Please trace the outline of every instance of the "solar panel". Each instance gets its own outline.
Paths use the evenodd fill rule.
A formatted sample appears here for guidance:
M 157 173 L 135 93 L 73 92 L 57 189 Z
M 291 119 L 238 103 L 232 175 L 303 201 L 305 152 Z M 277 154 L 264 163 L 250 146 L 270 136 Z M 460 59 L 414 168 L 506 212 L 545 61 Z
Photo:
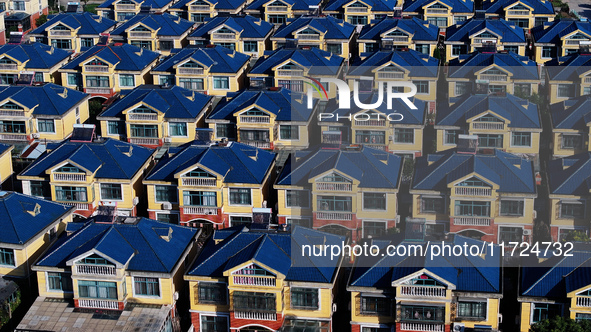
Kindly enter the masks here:
M 460 134 L 459 136 L 458 134 L 457 151 L 459 153 L 466 153 L 475 154 L 477 150 L 478 146 L 478 137 L 475 135 L 466 135 Z
M 92 142 L 94 135 L 95 127 L 94 125 L 82 124 L 75 124 L 73 127 L 73 132 L 70 141 L 79 142 Z
M 10 33 L 10 37 L 8 43 L 11 44 L 21 44 L 22 42 L 23 36 L 22 32 L 16 32 L 14 31 Z
M 79 3 L 77 3 L 69 2 L 67 5 L 66 12 L 71 13 L 76 13 L 78 11 Z
M 107 205 L 102 204 L 97 207 L 97 210 L 95 218 L 94 218 L 96 222 L 101 223 L 113 223 L 115 219 L 115 217 L 117 213 L 117 204 Z
M 34 72 L 21 72 L 17 80 L 16 85 L 32 85 L 33 80 L 34 76 Z
M 103 45 L 101 46 L 107 45 L 110 36 L 109 34 L 101 33 L 99 37 L 99 41 L 98 41 L 97 45 Z

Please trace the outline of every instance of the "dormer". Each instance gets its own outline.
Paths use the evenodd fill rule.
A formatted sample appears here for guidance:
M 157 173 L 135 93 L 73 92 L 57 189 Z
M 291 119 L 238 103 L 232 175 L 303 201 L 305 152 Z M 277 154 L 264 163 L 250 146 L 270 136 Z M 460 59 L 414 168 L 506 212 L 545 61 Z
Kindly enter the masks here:
M 571 34 L 567 35 L 563 37 L 564 41 L 564 45 L 580 45 L 581 42 L 590 42 L 591 38 L 590 36 L 579 31 L 576 31 Z
M 501 37 L 487 29 L 485 29 L 470 36 L 470 40 L 471 39 L 473 44 L 492 43 L 498 43 L 498 39 Z
M 308 26 L 301 29 L 299 30 L 294 32 L 294 38 L 298 39 L 299 40 L 319 40 L 323 34 L 315 29 L 312 28 Z
M 127 30 L 128 36 L 128 38 L 152 38 L 153 36 L 154 30 L 151 29 L 141 24 L 139 24 Z
M 177 74 L 199 75 L 204 75 L 205 71 L 204 67 L 200 64 L 190 59 L 189 60 L 185 62 L 178 65 L 177 66 Z
M 68 161 L 49 170 L 51 174 L 52 180 L 54 182 L 82 182 L 86 183 L 92 175 L 92 173 L 84 169 L 80 166 L 72 162 Z
M 477 79 L 482 80 L 486 80 L 490 82 L 507 82 L 509 78 L 510 73 L 497 66 L 491 66 L 480 71 L 476 73 Z
M 393 282 L 393 286 L 397 288 L 396 293 L 396 297 L 411 297 L 415 298 L 419 297 L 432 298 L 445 298 L 447 294 L 447 290 L 449 286 L 444 280 L 425 271 L 421 271 L 403 279 Z
M 212 172 L 207 170 L 202 167 L 197 167 L 190 170 L 180 173 L 180 185 L 185 186 L 213 187 L 217 187 L 217 182 L 218 176 Z
M 71 36 L 72 34 L 72 28 L 68 27 L 61 23 L 59 23 L 48 29 L 49 35 L 50 37 L 55 36 Z
M 377 79 L 403 79 L 406 75 L 408 71 L 405 69 L 400 67 L 393 63 L 389 63 L 381 67 L 372 70 L 377 72 Z
M 288 10 L 291 6 L 281 1 L 277 0 L 271 2 L 264 5 L 266 9 L 267 12 L 287 12 Z
M 247 109 L 241 112 L 237 112 L 235 115 L 237 119 L 237 124 L 247 123 L 258 124 L 267 124 L 271 123 L 271 118 L 276 116 L 263 109 L 256 106 Z
M 518 2 L 512 6 L 506 8 L 506 15 L 509 16 L 529 16 L 532 9 L 531 7 L 525 6 L 522 2 Z
M 84 63 L 83 67 L 85 72 L 107 73 L 109 72 L 109 70 L 110 64 L 98 58 L 95 58 L 91 60 Z
M 470 126 L 470 129 L 475 130 L 505 130 L 505 125 L 509 123 L 507 120 L 489 111 L 483 114 L 481 114 L 471 118 L 467 121 Z
M 475 174 L 473 174 L 457 181 L 453 182 L 448 186 L 453 188 L 452 195 L 465 196 L 491 196 L 493 192 L 493 189 L 498 189 L 498 186 L 490 183 L 486 180 Z
M 27 110 L 22 106 L 12 101 L 9 100 L 0 105 L 0 115 L 4 116 L 19 117 L 26 116 Z
M 360 1 L 354 1 L 345 6 L 345 12 L 348 13 L 366 13 L 372 8 L 369 5 Z
M 284 76 L 301 77 L 305 75 L 305 68 L 291 61 L 288 61 L 288 62 L 275 67 L 274 69 L 276 74 L 276 76 Z
M 136 10 L 136 8 L 138 4 L 132 1 L 128 0 L 120 0 L 114 4 L 115 6 L 115 10 L 119 11 L 123 10 L 126 11 L 130 11 Z
M 314 179 L 311 179 L 310 182 L 314 182 L 314 186 L 315 190 L 320 191 L 341 191 L 352 192 L 353 188 L 354 181 L 350 178 L 336 171 L 333 171 L 326 174 L 320 176 Z
M 390 41 L 396 43 L 408 43 L 409 41 L 409 33 L 406 32 L 398 28 L 394 28 L 394 29 L 388 31 L 382 34 L 381 37 L 383 42 L 388 41 Z
M 122 112 L 127 115 L 127 120 L 136 121 L 158 121 L 160 113 L 144 104 L 140 104 L 140 105 L 132 109 Z
M 210 32 L 210 38 L 213 39 L 236 40 L 235 39 L 239 38 L 240 34 L 240 32 L 234 30 L 226 26 L 222 26 L 217 29 Z
M 580 291 L 575 294 L 575 299 L 573 304 L 574 304 L 578 307 L 580 307 L 591 308 L 591 288 L 587 288 L 586 290 Z
M 432 4 L 424 7 L 425 13 L 426 14 L 448 14 L 450 7 L 439 2 L 433 2 Z
M 264 267 L 257 263 L 251 262 L 237 268 L 229 273 L 229 284 L 239 286 L 271 287 L 273 288 L 277 286 L 277 274 Z M 226 275 L 228 271 L 223 273 Z
M 189 5 L 189 10 L 193 12 L 195 11 L 200 12 L 208 12 L 213 9 L 210 3 L 207 2 L 202 0 L 198 0 L 193 2 Z

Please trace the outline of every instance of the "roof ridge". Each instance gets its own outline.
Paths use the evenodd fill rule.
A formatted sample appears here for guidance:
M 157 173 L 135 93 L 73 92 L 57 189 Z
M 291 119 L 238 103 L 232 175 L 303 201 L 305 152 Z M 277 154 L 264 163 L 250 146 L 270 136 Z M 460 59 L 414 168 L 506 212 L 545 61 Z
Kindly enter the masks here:
M 413 187 L 411 183 L 411 189 L 423 183 L 431 174 L 435 174 L 437 171 L 439 169 L 453 158 L 458 154 L 452 153 L 446 159 L 442 161 L 440 165 L 438 166 L 432 171 L 428 173 L 429 175 L 425 176 L 422 180 L 415 185 Z M 445 157 L 445 156 L 440 157 L 435 163 Z M 462 160 L 459 166 L 465 162 L 465 160 Z M 452 171 L 456 169 L 458 167 L 455 167 Z M 437 156 L 437 153 L 432 154 Z M 447 172 L 448 175 L 451 172 Z M 427 167 L 428 168 L 429 164 Z M 414 175 L 413 178 L 414 180 Z
M 87 229 L 91 226 L 90 225 L 94 224 L 94 221 L 89 221 L 81 228 L 77 230 L 59 246 L 50 252 L 39 260 L 36 265 L 40 264 L 42 262 L 46 259 L 48 258 L 55 253 L 64 246 L 71 241 L 76 237 L 83 232 L 83 230 Z M 94 236 L 90 239 L 79 246 L 75 248 L 77 249 L 79 248 L 83 245 L 87 243 L 92 239 L 99 235 L 106 230 L 102 230 L 101 233 Z
M 564 261 L 565 261 L 567 256 L 562 256 L 558 263 L 554 265 L 541 277 L 535 282 L 526 290 L 525 290 L 523 294 L 525 294 L 532 290 L 538 283 L 542 282 L 543 279 L 556 269 L 558 265 Z
M 581 169 L 582 168 L 591 162 L 591 158 L 587 158 L 587 159 L 576 171 L 571 173 L 560 185 L 556 187 L 555 191 L 557 191 L 561 189 L 566 183 L 567 182 L 576 175 L 578 175 L 578 173 Z M 587 154 L 587 157 L 589 157 L 589 154 Z
M 103 143 L 102 145 L 107 153 L 113 160 L 117 166 L 122 172 L 124 174 L 128 176 L 129 176 L 121 166 L 119 163 L 118 158 L 116 158 L 112 155 L 110 151 L 107 147 L 106 144 L 111 141 L 113 141 L 114 140 L 110 139 Z M 96 155 L 96 154 L 92 148 L 88 147 L 97 158 L 98 160 L 102 162 L 101 167 L 104 163 L 104 161 Z M 127 142 L 122 141 L 120 142 L 129 144 L 131 147 L 131 143 L 127 143 Z M 138 171 L 140 170 L 136 170 L 136 172 Z
M 22 240 L 19 235 L 13 222 L 12 221 L 13 220 L 11 215 L 10 214 L 10 210 L 7 208 L 6 203 L 4 198 L 3 201 L 2 199 L 3 203 L 4 204 L 8 215 L 9 215 L 9 219 L 11 220 L 11 224 L 17 238 L 21 244 L 23 243 Z
M 142 237 L 146 242 L 164 269 L 168 272 L 168 268 L 167 267 L 156 253 L 156 252 L 149 241 L 146 239 L 142 231 L 139 227 L 136 227 L 137 231 L 139 232 Z M 135 249 L 132 245 L 131 248 L 134 249 L 134 253 L 135 251 Z
M 189 271 L 189 275 L 193 272 L 200 266 L 207 262 L 224 248 L 238 238 L 241 233 L 242 235 L 242 231 L 240 230 L 241 231 L 237 231 L 231 235 L 230 234 L 231 239 L 225 238 L 223 241 L 223 243 L 221 247 L 216 250 L 208 257 L 196 266 Z M 228 257 L 232 257 L 247 247 L 248 245 L 247 245 L 239 251 Z M 261 237 L 260 236 L 256 238 L 258 239 L 253 240 L 249 245 L 253 242 L 259 239 Z M 252 234 L 254 233 L 250 233 L 248 234 Z

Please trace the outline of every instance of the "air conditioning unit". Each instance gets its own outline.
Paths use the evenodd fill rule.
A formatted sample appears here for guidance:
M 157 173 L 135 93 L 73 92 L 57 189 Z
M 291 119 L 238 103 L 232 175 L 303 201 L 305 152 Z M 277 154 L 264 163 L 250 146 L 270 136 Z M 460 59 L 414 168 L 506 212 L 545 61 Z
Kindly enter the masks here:
M 452 331 L 455 332 L 464 332 L 465 330 L 465 324 L 463 323 L 453 323 L 453 326 Z
M 139 199 L 138 197 L 134 197 L 133 200 L 133 205 L 137 205 L 139 203 Z
M 165 137 L 164 139 L 164 143 L 170 143 L 172 142 L 172 138 L 168 137 Z
M 523 235 L 526 236 L 530 236 L 532 232 L 531 230 L 525 229 L 523 231 Z
M 40 138 L 40 134 L 38 133 L 33 133 L 32 136 L 33 139 L 38 139 Z
M 171 210 L 172 208 L 172 204 L 168 202 L 166 202 L 162 204 L 162 208 L 165 210 Z
M 335 303 L 333 303 L 332 307 L 332 311 L 334 314 L 337 310 L 337 304 Z
M 535 210 L 533 210 L 533 219 L 537 219 L 537 211 Z

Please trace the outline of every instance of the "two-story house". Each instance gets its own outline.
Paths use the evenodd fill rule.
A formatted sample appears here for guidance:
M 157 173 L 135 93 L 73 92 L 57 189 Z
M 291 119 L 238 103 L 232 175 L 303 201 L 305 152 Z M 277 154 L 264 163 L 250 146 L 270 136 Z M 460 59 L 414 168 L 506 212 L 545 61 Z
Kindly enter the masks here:
M 497 20 L 487 19 L 478 19 L 474 18 L 450 27 L 446 31 L 446 38 L 445 42 L 446 56 L 447 62 L 464 54 L 468 54 L 475 51 L 486 52 L 494 52 L 498 50 L 504 50 L 525 56 L 526 42 L 525 31 L 513 23 L 501 19 Z
M 0 188 L 6 186 L 5 182 L 11 178 L 13 174 L 12 155 L 12 151 L 15 147 L 13 145 L 3 144 L 0 143 Z
M 250 56 L 221 46 L 213 47 L 190 47 L 184 48 L 164 59 L 156 66 L 151 71 L 154 83 L 162 85 L 175 85 L 183 88 L 215 96 L 224 96 L 229 93 L 238 91 L 245 87 L 246 74 L 250 61 Z
M 144 191 L 142 181 L 145 172 L 151 165 L 155 151 L 125 142 L 106 138 L 87 142 L 68 140 L 61 143 L 48 146 L 46 151 L 16 177 L 22 182 L 23 192 L 30 195 L 49 198 L 53 201 L 76 206 L 75 214 L 87 217 L 94 213 L 99 205 L 110 206 L 116 206 L 118 215 L 129 216 L 136 216 L 139 199 Z
M 329 234 L 301 227 L 292 228 L 291 231 L 276 231 L 254 228 L 245 227 L 217 231 L 206 244 L 202 253 L 185 275 L 185 280 L 189 282 L 192 329 L 200 332 L 219 331 L 298 331 L 303 329 L 315 331 L 333 332 L 334 307 L 338 290 L 337 283 L 342 257 L 331 260 L 328 256 L 309 259 L 302 253 L 309 252 L 313 246 L 338 245 L 345 241 L 344 237 Z
M 32 307 L 22 320 L 17 330 L 37 330 L 54 331 L 63 329 L 76 330 L 91 330 L 97 327 L 105 331 L 128 330 L 151 331 L 175 331 L 174 326 L 178 326 L 177 301 L 184 289 L 183 273 L 194 258 L 198 249 L 196 241 L 201 232 L 197 230 L 143 218 L 129 218 L 123 223 L 105 223 L 96 219 L 70 226 L 68 234 L 42 256 L 33 267 L 37 274 L 39 296 Z M 50 311 L 53 319 L 46 319 L 41 323 L 37 317 L 46 315 Z M 107 315 L 108 319 L 97 312 Z
M 412 197 L 412 219 L 424 219 L 426 235 L 440 235 L 448 232 L 496 243 L 514 241 L 529 243 L 535 217 L 533 207 L 537 192 L 535 184 L 533 162 L 496 149 L 490 154 L 481 154 L 459 153 L 451 150 L 425 156 L 417 160 L 410 190 Z
M 0 47 L 0 85 L 7 85 L 17 84 L 24 85 L 38 83 L 49 82 L 59 84 L 61 83 L 61 77 L 57 70 L 67 63 L 71 55 L 69 52 L 51 47 L 40 43 L 33 43 L 31 44 L 7 44 Z
M 274 178 L 275 154 L 246 145 L 234 142 L 212 144 L 208 142 L 197 141 L 170 149 L 146 177 L 143 183 L 147 187 L 148 209 L 150 217 L 174 223 L 203 228 L 209 232 L 214 228 L 224 228 L 253 222 L 253 208 L 265 208 L 270 197 L 270 186 Z
M 229 49 L 246 54 L 256 58 L 264 55 L 265 50 L 271 50 L 269 39 L 273 31 L 273 25 L 261 19 L 250 16 L 232 16 L 226 17 L 220 16 L 207 21 L 192 32 L 189 39 L 193 45 L 204 46 L 212 44 L 222 46 Z
M 280 48 L 285 47 L 287 41 L 295 39 L 297 43 L 298 47 L 316 47 L 320 49 L 340 56 L 346 59 L 354 55 L 354 46 L 355 26 L 342 20 L 336 19 L 331 16 L 318 17 L 312 16 L 305 16 L 293 20 L 289 19 L 287 23 L 281 26 L 276 30 L 271 38 L 273 45 L 273 50 Z
M 70 51 L 77 53 L 85 50 L 98 44 L 102 34 L 109 33 L 115 26 L 117 22 L 101 16 L 94 15 L 88 12 L 81 13 L 62 13 L 54 16 L 48 21 L 26 35 L 33 42 L 38 42 L 47 44 L 59 49 Z
M 49 6 L 47 0 L 32 0 L 28 1 L 22 0 L 6 0 L 8 1 L 3 1 L 0 8 L 4 11 L 3 18 L 6 31 L 21 31 L 24 33 L 29 32 L 33 28 L 37 28 L 36 20 L 42 15 L 49 15 Z M 8 40 L 8 33 L 6 36 Z
M 151 76 L 148 72 L 154 67 L 161 54 L 133 45 L 123 44 L 117 45 L 94 46 L 78 56 L 64 66 L 59 71 L 64 86 L 81 90 L 95 97 L 109 98 L 123 89 L 131 89 L 139 85 L 151 83 Z
M 325 14 L 331 15 L 343 20 L 348 23 L 353 25 L 362 26 L 371 23 L 372 21 L 379 20 L 388 16 L 393 16 L 396 10 L 400 10 L 402 6 L 402 0 L 329 0 L 322 11 Z
M 167 13 L 161 14 L 139 14 L 134 16 L 110 32 L 110 37 L 113 42 L 123 42 L 153 51 L 158 51 L 162 54 L 169 54 L 172 49 L 179 49 L 184 47 L 188 44 L 187 37 L 193 28 L 195 23 Z
M 590 139 L 591 131 L 589 128 L 591 125 L 591 103 L 590 96 L 583 96 L 570 99 L 551 105 L 550 108 L 552 135 L 552 153 L 553 157 L 562 157 L 571 156 L 575 154 L 591 151 Z
M 500 301 L 502 297 L 503 278 L 501 253 L 498 246 L 488 247 L 485 254 L 478 256 L 439 256 L 432 259 L 419 254 L 410 254 L 401 256 L 386 254 L 387 245 L 395 246 L 397 252 L 426 252 L 427 242 L 415 241 L 393 240 L 375 240 L 369 243 L 379 249 L 374 253 L 357 260 L 347 285 L 351 302 L 351 332 L 420 331 L 498 331 L 500 322 Z M 452 246 L 476 246 L 481 247 L 486 244 L 480 241 L 457 235 L 443 243 Z
M 474 16 L 474 0 L 438 0 L 434 1 L 428 0 L 405 0 L 403 6 L 402 11 L 404 15 L 416 16 L 442 29 L 452 26 L 456 24 L 461 24 Z
M 281 25 L 286 23 L 287 19 L 294 18 L 314 13 L 318 10 L 323 3 L 321 0 L 253 0 L 244 10 L 244 12 L 255 17 L 261 18 L 265 21 L 275 25 Z
M 229 139 L 260 148 L 273 150 L 279 148 L 299 149 L 306 148 L 310 145 L 313 135 L 316 104 L 309 110 L 303 95 L 283 88 L 278 89 L 258 90 L 245 90 L 223 100 L 217 106 L 207 117 L 206 122 L 213 131 L 215 140 Z
M 543 0 L 485 0 L 482 4 L 482 9 L 484 10 L 486 18 L 502 18 L 515 24 L 515 25 L 527 30 L 553 20 L 556 15 L 551 1 Z
M 424 54 L 432 56 L 436 48 L 438 37 L 438 27 L 432 24 L 414 17 L 401 19 L 387 17 L 377 22 L 364 26 L 357 39 L 359 55 L 362 59 L 371 55 L 378 50 L 393 50 L 412 49 Z
M 244 0 L 232 0 L 228 1 L 208 0 L 181 0 L 174 3 L 168 10 L 169 13 L 189 20 L 190 21 L 198 23 L 203 23 L 211 18 L 214 18 L 219 16 L 236 15 L 242 12 L 246 5 L 252 1 Z
M 591 40 L 591 22 L 586 22 L 574 20 L 556 20 L 530 29 L 533 41 L 533 58 L 537 63 L 542 64 L 550 60 L 580 52 L 581 45 L 588 45 Z
M 72 133 L 74 125 L 85 122 L 89 116 L 89 110 L 88 105 L 89 95 L 75 90 L 53 84 L 48 84 L 40 86 L 11 86 L 0 89 L 0 140 L 15 143 L 23 143 L 37 139 L 60 141 L 67 137 Z
M 580 96 L 591 95 L 591 53 L 588 51 L 583 51 L 580 53 L 576 53 L 556 59 L 551 60 L 545 63 L 546 82 L 548 86 L 547 91 L 547 101 L 552 104 L 571 99 Z
M 396 227 L 399 219 L 397 197 L 402 172 L 403 158 L 394 154 L 364 146 L 336 148 L 329 146 L 321 146 L 315 149 L 293 152 L 287 161 L 274 186 L 277 192 L 278 208 L 277 213 L 278 223 L 304 226 L 335 234 L 344 235 L 356 242 L 362 238 L 378 237 L 387 233 L 389 229 Z
M 527 154 L 533 157 L 539 154 L 540 148 L 540 136 L 542 132 L 542 123 L 539 110 L 537 105 L 528 101 L 509 94 L 503 95 L 492 95 L 482 94 L 474 95 L 466 94 L 456 100 L 455 104 L 444 106 L 438 111 L 434 127 L 436 131 L 437 151 L 452 149 L 458 147 L 458 136 L 464 134 L 477 136 L 477 149 L 498 149 L 515 154 Z
M 141 13 L 143 9 L 149 9 L 150 12 L 163 13 L 169 9 L 173 2 L 170 0 L 105 0 L 103 3 L 96 7 L 97 14 L 103 17 L 120 22 L 124 22 L 137 14 Z
M 96 117 L 100 122 L 102 136 L 123 140 L 135 144 L 151 147 L 157 147 L 167 143 L 177 144 L 189 142 L 196 138 L 196 128 L 203 127 L 205 114 L 209 111 L 212 101 L 212 97 L 176 86 L 166 87 L 162 86 L 142 85 L 132 90 L 119 94 L 116 100 Z

